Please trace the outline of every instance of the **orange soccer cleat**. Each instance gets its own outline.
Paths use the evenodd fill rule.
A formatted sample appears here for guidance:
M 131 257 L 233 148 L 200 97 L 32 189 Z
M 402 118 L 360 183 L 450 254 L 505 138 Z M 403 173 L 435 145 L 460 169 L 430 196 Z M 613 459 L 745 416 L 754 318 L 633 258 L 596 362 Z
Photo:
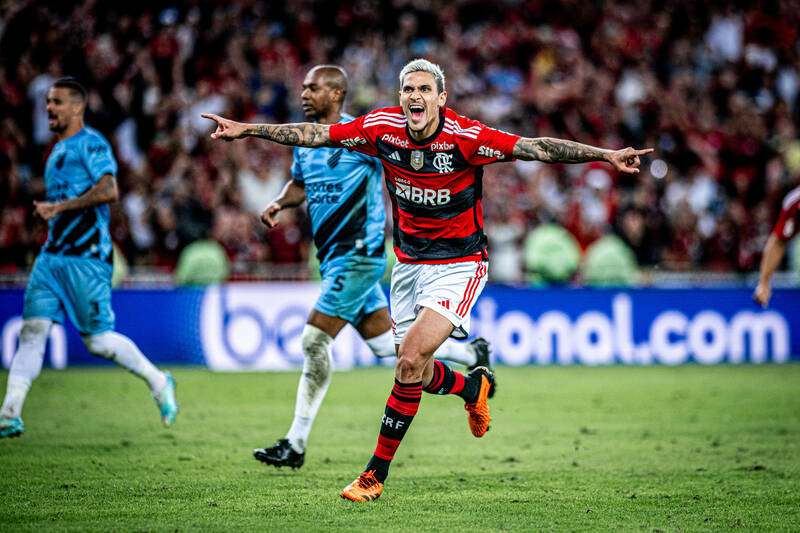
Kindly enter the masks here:
M 481 437 L 488 431 L 491 418 L 487 398 L 492 395 L 495 385 L 495 379 L 493 373 L 485 367 L 476 367 L 469 375 L 470 378 L 480 373 L 481 384 L 477 400 L 473 403 L 465 403 L 465 409 L 468 413 L 468 420 L 471 431 L 475 437 Z
M 354 501 L 369 501 L 377 499 L 381 495 L 383 488 L 383 484 L 377 480 L 374 474 L 375 470 L 370 470 L 361 473 L 358 478 L 345 488 L 342 492 L 341 497 Z

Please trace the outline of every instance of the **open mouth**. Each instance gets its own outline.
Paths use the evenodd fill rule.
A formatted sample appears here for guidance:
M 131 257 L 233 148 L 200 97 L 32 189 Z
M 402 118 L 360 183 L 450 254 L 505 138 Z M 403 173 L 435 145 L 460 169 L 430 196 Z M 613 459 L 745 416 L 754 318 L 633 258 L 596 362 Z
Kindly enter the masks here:
M 424 106 L 417 104 L 411 104 L 409 107 L 410 116 L 413 121 L 419 121 L 423 119 L 424 113 Z

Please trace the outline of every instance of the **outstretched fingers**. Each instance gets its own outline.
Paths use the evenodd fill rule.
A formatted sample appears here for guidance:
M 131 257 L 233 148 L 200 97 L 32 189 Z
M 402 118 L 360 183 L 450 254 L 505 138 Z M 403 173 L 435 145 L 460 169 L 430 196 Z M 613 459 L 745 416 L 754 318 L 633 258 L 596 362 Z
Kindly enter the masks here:
M 217 128 L 210 136 L 213 139 L 217 139 L 221 137 L 223 133 L 227 128 L 226 119 L 225 119 L 215 114 L 202 113 L 200 117 L 209 119 L 215 121 Z
M 639 156 L 654 152 L 653 148 L 638 150 L 629 147 L 622 151 L 622 157 L 620 163 L 621 163 L 617 168 L 621 171 L 627 173 L 639 173 L 639 169 L 637 168 L 641 162 Z

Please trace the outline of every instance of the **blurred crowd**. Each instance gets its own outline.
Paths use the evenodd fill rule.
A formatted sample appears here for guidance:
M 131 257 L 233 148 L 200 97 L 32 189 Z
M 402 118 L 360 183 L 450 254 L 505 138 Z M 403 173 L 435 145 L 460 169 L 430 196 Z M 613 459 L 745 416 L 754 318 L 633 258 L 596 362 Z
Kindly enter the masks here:
M 119 162 L 120 201 L 112 208 L 112 236 L 132 267 L 151 266 L 171 271 L 183 247 L 198 239 L 214 239 L 228 252 L 234 276 L 266 275 L 306 262 L 312 245 L 304 211 L 283 211 L 278 229 L 265 231 L 257 216 L 289 179 L 291 149 L 255 139 L 225 144 L 208 138 L 213 125 L 199 113 L 217 113 L 247 122 L 303 121 L 298 98 L 303 77 L 312 65 L 333 62 L 344 66 L 351 78 L 346 110 L 354 115 L 397 102 L 399 68 L 414 57 L 426 57 L 443 66 L 447 77 L 448 105 L 457 112 L 499 128 L 528 136 L 553 136 L 610 148 L 655 147 L 638 175 L 622 176 L 606 164 L 548 165 L 528 161 L 486 167 L 484 209 L 496 281 L 524 280 L 523 242 L 531 229 L 548 221 L 565 227 L 584 250 L 603 235 L 616 234 L 632 249 L 640 266 L 671 270 L 754 271 L 783 197 L 800 177 L 800 37 L 800 0 L 711 3 L 683 0 L 650 1 L 390 0 L 261 2 L 253 0 L 115 3 L 101 0 L 57 3 L 5 0 L 0 5 L 0 268 L 10 272 L 27 269 L 46 237 L 46 225 L 34 218 L 31 201 L 44 195 L 43 166 L 53 142 L 46 123 L 45 96 L 53 79 L 73 74 L 90 88 L 86 121 L 110 138 Z

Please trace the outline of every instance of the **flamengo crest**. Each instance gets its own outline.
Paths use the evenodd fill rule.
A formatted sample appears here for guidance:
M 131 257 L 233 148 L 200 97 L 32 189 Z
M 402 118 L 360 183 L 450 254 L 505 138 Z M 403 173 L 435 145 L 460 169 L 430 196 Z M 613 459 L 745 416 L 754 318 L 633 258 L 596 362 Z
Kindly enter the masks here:
M 453 158 L 453 154 L 443 153 L 445 152 L 441 152 L 436 154 L 432 163 L 434 167 L 441 173 L 453 172 L 452 162 Z
M 419 170 L 423 167 L 424 161 L 424 152 L 417 150 L 411 151 L 410 162 L 411 167 L 415 170 Z

